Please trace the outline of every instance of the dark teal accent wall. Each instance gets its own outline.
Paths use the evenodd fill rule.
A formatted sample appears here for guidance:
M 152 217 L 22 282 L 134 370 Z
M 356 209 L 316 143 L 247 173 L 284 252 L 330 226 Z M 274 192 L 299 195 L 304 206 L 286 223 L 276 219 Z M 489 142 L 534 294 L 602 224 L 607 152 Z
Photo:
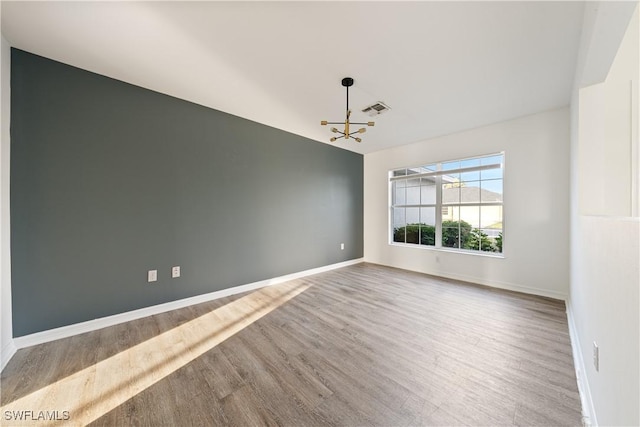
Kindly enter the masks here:
M 11 81 L 11 251 L 14 337 L 24 335 L 344 261 L 363 257 L 363 156 L 234 116 L 43 58 L 12 48 Z M 159 281 L 147 284 L 146 275 L 149 269 L 158 269 Z M 181 265 L 182 278 L 170 279 L 170 268 Z

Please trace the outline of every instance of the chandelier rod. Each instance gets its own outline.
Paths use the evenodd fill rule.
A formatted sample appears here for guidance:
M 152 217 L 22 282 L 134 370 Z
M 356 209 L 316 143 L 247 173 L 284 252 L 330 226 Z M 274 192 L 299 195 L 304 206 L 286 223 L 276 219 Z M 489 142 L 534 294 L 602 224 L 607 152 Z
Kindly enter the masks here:
M 346 107 L 347 121 L 349 117 L 349 86 L 346 86 Z

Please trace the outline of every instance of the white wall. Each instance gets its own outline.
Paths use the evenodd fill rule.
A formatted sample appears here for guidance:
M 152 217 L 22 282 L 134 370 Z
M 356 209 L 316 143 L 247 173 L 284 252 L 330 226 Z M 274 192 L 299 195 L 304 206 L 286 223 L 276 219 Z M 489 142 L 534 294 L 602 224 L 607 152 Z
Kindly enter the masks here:
M 621 42 L 607 75 L 605 82 L 579 88 L 578 132 L 581 143 L 578 153 L 579 210 L 582 215 L 630 216 L 637 207 L 637 189 L 631 189 L 635 183 L 632 177 L 634 166 L 632 151 L 632 126 L 631 126 L 633 95 L 632 81 L 638 81 L 638 41 L 632 35 L 637 33 L 636 28 L 630 28 Z
M 564 299 L 568 295 L 569 272 L 569 109 L 562 108 L 430 140 L 364 155 L 364 233 L 365 261 L 483 284 Z M 388 245 L 388 170 L 396 168 L 493 153 L 505 151 L 504 190 L 504 258 L 447 252 L 437 250 Z
M 637 216 L 638 192 L 636 187 L 638 178 L 638 85 L 640 46 L 640 21 L 636 3 L 589 3 L 585 11 L 583 34 L 571 110 L 572 135 L 571 140 L 571 277 L 568 309 L 580 387 L 588 421 L 593 425 L 640 425 L 640 248 L 640 220 Z M 599 371 L 595 369 L 592 358 L 593 341 L 598 343 L 600 354 Z
M 0 369 L 3 368 L 15 351 L 12 337 L 11 279 L 10 264 L 10 227 L 9 196 L 10 140 L 9 130 L 10 116 L 10 48 L 8 43 L 2 36 L 1 40 L 0 59 L 0 108 L 1 119 L 0 134 L 0 287 Z

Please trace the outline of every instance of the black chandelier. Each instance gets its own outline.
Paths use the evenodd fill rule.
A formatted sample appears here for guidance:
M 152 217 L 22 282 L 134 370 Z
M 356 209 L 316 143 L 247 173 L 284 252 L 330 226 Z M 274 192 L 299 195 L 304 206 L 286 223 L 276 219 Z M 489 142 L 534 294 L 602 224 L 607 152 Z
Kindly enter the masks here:
M 359 137 L 354 137 L 353 135 L 366 132 L 366 128 L 363 127 L 350 133 L 350 125 L 358 125 L 375 126 L 374 122 L 349 122 L 351 111 L 349 108 L 349 88 L 354 84 L 354 79 L 350 77 L 343 78 L 341 83 L 346 89 L 346 118 L 344 122 L 335 122 L 321 121 L 321 125 L 336 124 L 345 126 L 343 132 L 335 127 L 330 128 L 332 132 L 341 134 L 341 136 L 331 138 L 330 141 L 333 142 L 341 138 L 347 139 L 351 138 L 355 139 L 358 143 L 363 140 Z

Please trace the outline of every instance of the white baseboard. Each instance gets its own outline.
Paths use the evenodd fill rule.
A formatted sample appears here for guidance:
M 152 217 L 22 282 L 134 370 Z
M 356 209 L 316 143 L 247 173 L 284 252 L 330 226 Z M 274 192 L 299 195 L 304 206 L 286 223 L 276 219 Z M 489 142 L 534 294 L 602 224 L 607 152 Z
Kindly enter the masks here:
M 438 277 L 466 282 L 485 286 L 524 293 L 566 301 L 568 295 L 565 293 L 548 290 L 546 289 L 534 288 L 512 283 L 493 280 L 486 280 L 476 277 L 440 271 L 430 272 L 410 269 L 401 267 L 394 265 L 386 265 L 393 268 L 398 268 Z M 368 262 L 365 258 L 365 262 Z
M 577 331 L 570 301 L 568 298 L 565 303 L 567 315 L 570 338 L 571 343 L 578 388 L 582 406 L 582 421 L 584 426 L 589 427 L 596 427 L 598 424 L 588 381 L 586 377 L 586 368 Z
M 474 277 L 449 273 L 442 273 L 438 272 L 435 275 L 451 279 L 463 281 L 501 289 L 519 292 L 556 299 L 564 301 L 567 297 L 566 293 L 557 292 L 545 289 L 535 288 L 524 286 L 508 282 L 481 279 Z
M 15 343 L 13 339 L 10 339 L 0 350 L 0 373 L 6 365 L 16 352 L 18 350 Z
M 100 329 L 133 320 L 217 299 L 285 282 L 363 262 L 363 259 L 355 259 L 274 278 L 187 298 L 101 318 L 18 337 L 13 340 L 15 349 L 19 349 L 56 340 Z M 4 348 L 2 354 L 3 360 L 5 356 Z

